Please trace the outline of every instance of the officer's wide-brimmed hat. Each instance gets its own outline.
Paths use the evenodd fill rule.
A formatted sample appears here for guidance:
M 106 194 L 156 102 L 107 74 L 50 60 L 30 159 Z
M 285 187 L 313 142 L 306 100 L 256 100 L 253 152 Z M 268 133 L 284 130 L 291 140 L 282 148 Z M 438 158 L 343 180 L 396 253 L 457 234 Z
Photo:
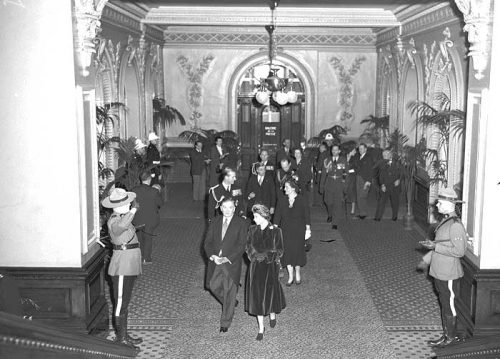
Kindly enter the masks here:
M 148 136 L 148 140 L 151 141 L 158 140 L 159 138 L 154 132 L 150 132 Z
M 325 136 L 325 140 L 334 140 L 334 138 L 332 134 L 331 133 L 327 133 Z
M 439 190 L 438 195 L 438 200 L 445 200 L 454 203 L 464 203 L 463 201 L 459 199 L 457 194 L 455 190 L 451 188 L 443 188 Z
M 123 206 L 131 202 L 136 198 L 136 194 L 133 192 L 128 192 L 120 188 L 116 188 L 112 190 L 109 196 L 102 201 L 102 205 L 107 208 L 115 208 Z
M 143 143 L 141 139 L 136 139 L 135 141 L 135 145 L 134 150 L 138 150 L 142 148 L 147 147 L 147 145 Z

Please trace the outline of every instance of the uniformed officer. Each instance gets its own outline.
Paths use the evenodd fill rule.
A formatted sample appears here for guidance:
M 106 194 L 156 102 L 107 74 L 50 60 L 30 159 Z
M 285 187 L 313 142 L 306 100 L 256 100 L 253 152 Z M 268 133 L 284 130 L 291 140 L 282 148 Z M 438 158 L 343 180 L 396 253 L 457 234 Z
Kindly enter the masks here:
M 259 157 L 260 161 L 258 161 L 252 164 L 251 173 L 251 175 L 257 175 L 257 167 L 263 165 L 265 166 L 266 174 L 273 178 L 274 178 L 275 172 L 275 166 L 270 163 L 269 158 L 269 153 L 266 149 L 262 149 L 259 154 Z
M 132 338 L 127 334 L 128 306 L 130 302 L 135 281 L 138 275 L 142 273 L 141 260 L 141 252 L 139 243 L 135 228 L 132 222 L 136 213 L 139 205 L 134 201 L 134 207 L 130 208 L 132 203 L 136 197 L 135 192 L 128 192 L 120 188 L 116 188 L 101 202 L 104 207 L 113 209 L 113 213 L 109 219 L 107 224 L 113 247 L 113 253 L 110 262 L 108 272 L 111 278 L 114 301 L 113 313 L 116 333 L 116 341 L 139 350 L 139 348 L 134 345 L 142 342 L 142 338 Z
M 467 238 L 467 234 L 461 221 L 457 216 L 455 210 L 455 204 L 460 202 L 456 193 L 452 188 L 446 188 L 439 191 L 437 206 L 438 210 L 444 217 L 435 229 L 435 237 L 434 241 L 427 240 L 420 243 L 425 247 L 432 250 L 430 253 L 430 264 L 429 275 L 434 278 L 434 284 L 437 292 L 440 305 L 443 330 L 443 334 L 439 339 L 429 341 L 429 345 L 443 347 L 458 341 L 456 326 L 457 316 L 455 300 L 459 281 L 463 274 L 463 270 L 460 259 L 465 254 Z
M 340 145 L 334 144 L 331 149 L 331 157 L 324 158 L 321 174 L 319 193 L 323 194 L 324 201 L 326 205 L 328 214 L 327 222 L 332 222 L 332 229 L 337 229 L 338 225 L 338 221 L 342 214 L 343 203 L 344 201 L 345 181 L 347 164 L 346 158 L 340 155 Z
M 216 216 L 221 214 L 220 209 L 220 205 L 224 198 L 230 197 L 234 199 L 236 209 L 235 214 L 239 216 L 245 216 L 245 204 L 243 198 L 243 191 L 240 186 L 235 185 L 236 177 L 236 171 L 226 166 L 223 171 L 223 178 L 222 182 L 214 186 L 209 189 L 207 212 L 209 221 L 210 221 Z

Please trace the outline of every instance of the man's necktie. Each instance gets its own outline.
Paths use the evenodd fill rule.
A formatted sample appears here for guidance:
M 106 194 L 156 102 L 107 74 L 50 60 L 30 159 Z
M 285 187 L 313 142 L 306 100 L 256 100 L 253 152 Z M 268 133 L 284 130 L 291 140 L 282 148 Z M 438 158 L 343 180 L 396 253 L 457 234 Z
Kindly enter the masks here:
M 226 218 L 224 218 L 224 221 L 222 227 L 222 238 L 223 240 L 226 233 L 228 226 L 228 219 Z
M 333 165 L 336 166 L 337 164 L 337 160 L 338 159 L 334 158 Z

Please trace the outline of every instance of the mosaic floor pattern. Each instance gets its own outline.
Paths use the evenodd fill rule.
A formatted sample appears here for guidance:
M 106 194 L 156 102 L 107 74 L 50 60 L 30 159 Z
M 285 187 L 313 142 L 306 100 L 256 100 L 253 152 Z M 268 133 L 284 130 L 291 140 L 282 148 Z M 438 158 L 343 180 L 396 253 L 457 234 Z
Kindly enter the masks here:
M 315 206 L 312 211 L 313 247 L 304 270 L 304 284 L 300 287 L 284 288 L 289 304 L 280 317 L 283 332 L 277 336 L 271 332 L 266 337 L 268 346 L 297 342 L 309 349 L 307 357 L 320 358 L 431 358 L 433 354 L 425 342 L 439 335 L 439 311 L 430 281 L 413 270 L 420 256 L 415 250 L 418 234 L 404 232 L 400 222 L 347 221 L 341 224 L 340 231 L 333 231 L 326 222 L 322 206 Z M 224 344 L 217 330 L 220 306 L 202 287 L 204 266 L 201 257 L 200 243 L 205 227 L 203 204 L 191 201 L 189 184 L 174 184 L 167 203 L 161 211 L 162 221 L 155 239 L 153 265 L 144 266 L 144 272 L 136 286 L 132 303 L 129 324 L 131 333 L 145 338 L 138 358 L 162 358 L 247 357 L 216 350 Z M 252 358 L 279 358 L 292 344 L 270 355 L 255 345 L 255 322 L 243 310 L 235 317 L 234 328 L 226 340 L 243 346 L 253 354 Z M 376 356 L 365 353 L 349 354 L 349 345 L 342 344 L 336 355 L 325 355 L 338 335 L 346 335 L 362 349 L 384 342 L 389 345 L 384 355 Z M 335 299 L 366 302 L 371 310 L 361 313 L 335 310 L 340 314 L 320 311 L 321 315 L 315 315 L 315 305 L 335 305 Z M 311 321 L 318 330 L 313 337 L 294 326 L 284 331 L 287 320 L 299 323 Z M 356 278 L 346 274 L 332 282 L 327 281 L 337 269 L 349 263 L 358 274 Z M 323 297 L 319 288 L 336 289 L 339 295 Z M 198 320 L 201 315 L 210 317 L 208 330 L 201 328 Z M 193 336 L 201 343 L 203 351 L 195 351 L 196 346 L 190 346 L 188 338 Z M 314 314 L 295 318 L 294 307 Z M 338 323 L 345 323 L 356 329 L 347 334 Z M 377 333 L 378 339 L 368 340 L 366 328 Z M 288 358 L 302 358 L 300 351 L 289 351 Z M 353 283 L 363 290 L 348 294 Z M 330 258 L 327 266 L 320 260 L 326 253 Z M 319 239 L 335 239 L 330 243 L 322 243 Z

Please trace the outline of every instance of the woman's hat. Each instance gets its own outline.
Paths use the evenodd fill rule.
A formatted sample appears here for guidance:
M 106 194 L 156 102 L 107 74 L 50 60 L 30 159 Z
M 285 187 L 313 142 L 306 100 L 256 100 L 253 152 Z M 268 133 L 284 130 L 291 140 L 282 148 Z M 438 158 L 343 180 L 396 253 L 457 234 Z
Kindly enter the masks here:
M 454 203 L 464 203 L 463 201 L 458 199 L 458 196 L 455 190 L 451 188 L 443 188 L 439 190 L 438 195 L 438 200 L 445 200 Z
M 158 140 L 159 138 L 154 132 L 150 132 L 148 136 L 148 140 L 151 141 Z
M 102 205 L 107 208 L 115 208 L 120 207 L 132 202 L 136 198 L 136 194 L 133 192 L 128 192 L 123 189 L 119 188 L 114 188 L 111 192 L 109 196 L 102 201 Z

